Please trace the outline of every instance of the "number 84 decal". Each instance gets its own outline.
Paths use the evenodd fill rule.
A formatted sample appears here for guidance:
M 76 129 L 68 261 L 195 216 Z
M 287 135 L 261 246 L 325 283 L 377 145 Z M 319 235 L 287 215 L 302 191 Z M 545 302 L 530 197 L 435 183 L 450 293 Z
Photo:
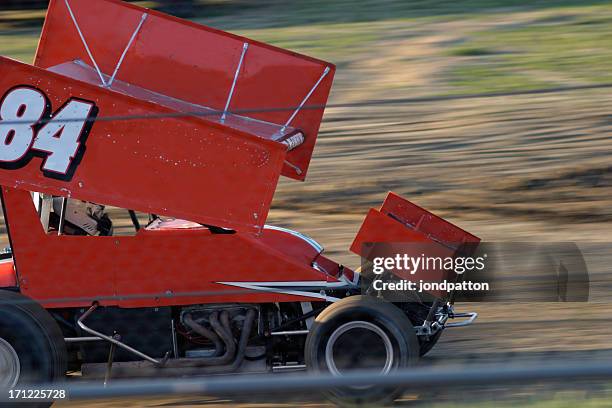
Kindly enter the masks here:
M 55 112 L 51 114 L 51 104 L 47 96 L 41 91 L 35 88 L 26 86 L 18 86 L 8 91 L 0 101 L 0 168 L 15 169 L 23 167 L 35 156 L 44 158 L 41 169 L 45 176 L 67 181 L 71 179 L 85 151 L 85 142 L 98 110 L 94 102 L 72 97 Z

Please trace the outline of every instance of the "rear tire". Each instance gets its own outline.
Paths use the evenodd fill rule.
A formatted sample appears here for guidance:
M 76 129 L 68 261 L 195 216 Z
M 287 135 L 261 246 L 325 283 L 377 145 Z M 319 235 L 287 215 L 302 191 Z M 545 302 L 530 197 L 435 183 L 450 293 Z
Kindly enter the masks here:
M 0 388 L 13 388 L 31 384 L 48 384 L 63 380 L 66 372 L 67 358 L 66 346 L 61 330 L 50 314 L 37 303 L 21 294 L 5 290 L 0 290 L 0 362 L 4 362 L 0 368 Z M 53 403 L 47 402 L 28 404 L 19 404 L 25 406 L 48 407 Z
M 420 348 L 414 329 L 409 319 L 399 308 L 388 302 L 368 296 L 352 296 L 343 299 L 328 307 L 318 315 L 308 335 L 305 346 L 305 359 L 308 369 L 313 372 L 328 373 L 339 376 L 353 369 L 369 369 L 384 374 L 414 365 L 418 361 Z M 379 405 L 390 403 L 401 394 L 402 388 L 351 387 L 326 392 L 326 396 L 336 403 L 344 406 Z

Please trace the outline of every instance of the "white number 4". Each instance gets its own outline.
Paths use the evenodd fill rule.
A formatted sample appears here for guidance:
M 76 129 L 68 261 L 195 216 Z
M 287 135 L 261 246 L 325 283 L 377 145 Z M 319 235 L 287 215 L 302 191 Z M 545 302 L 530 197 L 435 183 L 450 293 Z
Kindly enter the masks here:
M 58 111 L 51 115 L 51 108 L 47 97 L 38 89 L 23 86 L 14 88 L 7 93 L 0 103 L 0 167 L 11 168 L 18 168 L 27 164 L 32 156 L 41 155 L 45 158 L 41 168 L 50 177 L 69 178 L 74 169 L 73 162 L 82 150 L 83 137 L 91 126 L 91 121 L 96 112 L 95 103 L 72 98 L 62 107 Z

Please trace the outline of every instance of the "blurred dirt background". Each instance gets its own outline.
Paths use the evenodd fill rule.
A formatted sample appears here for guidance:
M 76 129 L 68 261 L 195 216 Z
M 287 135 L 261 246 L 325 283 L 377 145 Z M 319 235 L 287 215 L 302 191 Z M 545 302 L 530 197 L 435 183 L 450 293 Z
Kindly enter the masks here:
M 477 325 L 448 331 L 424 364 L 465 364 L 488 362 L 546 361 L 552 358 L 578 358 L 586 361 L 612 357 L 612 327 L 606 321 L 612 310 L 608 294 L 610 257 L 598 256 L 611 250 L 612 230 L 612 2 L 598 1 L 434 0 L 270 1 L 195 1 L 176 11 L 196 21 L 330 61 L 339 67 L 306 184 L 282 179 L 267 223 L 289 227 L 308 234 L 323 244 L 331 257 L 356 268 L 360 260 L 347 250 L 367 210 L 380 204 L 390 189 L 488 241 L 550 241 L 601 242 L 602 252 L 586 258 L 593 282 L 593 302 L 583 304 L 461 305 L 481 312 Z M 0 6 L 0 54 L 31 62 L 44 12 L 35 5 L 26 10 L 14 1 L 10 8 Z M 542 391 L 537 387 L 520 391 L 522 404 L 537 406 L 609 406 L 610 400 L 597 393 L 606 387 L 568 396 L 563 389 L 547 388 L 547 402 L 531 400 Z M 407 405 L 437 402 L 446 405 L 460 394 L 443 392 L 426 399 L 407 396 Z M 146 406 L 190 406 L 189 402 L 154 401 Z M 119 232 L 129 224 L 124 212 L 115 212 Z M 505 394 L 499 390 L 488 390 L 503 400 Z M 332 107 L 351 103 L 360 104 L 352 107 Z M 137 2 L 149 6 L 160 6 L 154 2 Z M 187 4 L 175 1 L 174 8 Z

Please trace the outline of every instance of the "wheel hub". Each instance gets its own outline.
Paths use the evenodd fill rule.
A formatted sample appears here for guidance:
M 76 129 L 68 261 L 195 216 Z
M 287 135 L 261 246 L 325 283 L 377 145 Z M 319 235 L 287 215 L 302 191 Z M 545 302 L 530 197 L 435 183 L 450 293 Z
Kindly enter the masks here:
M 332 333 L 326 346 L 325 355 L 326 364 L 333 375 L 341 375 L 343 371 L 359 369 L 364 370 L 380 370 L 380 374 L 387 374 L 392 368 L 394 362 L 392 342 L 386 332 L 375 324 L 365 321 L 354 321 L 343 324 Z
M 20 360 L 14 348 L 4 339 L 0 338 L 0 389 L 10 389 L 15 387 L 20 376 Z

